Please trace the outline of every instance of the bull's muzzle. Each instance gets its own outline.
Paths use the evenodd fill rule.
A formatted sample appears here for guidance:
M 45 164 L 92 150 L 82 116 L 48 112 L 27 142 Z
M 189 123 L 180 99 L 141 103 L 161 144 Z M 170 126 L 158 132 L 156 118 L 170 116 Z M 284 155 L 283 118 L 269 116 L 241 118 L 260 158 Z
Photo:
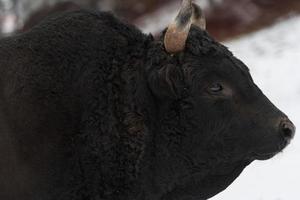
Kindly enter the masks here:
M 279 132 L 286 142 L 288 143 L 292 140 L 295 135 L 295 133 L 296 129 L 294 125 L 289 119 L 285 117 L 286 118 L 281 119 L 279 126 Z

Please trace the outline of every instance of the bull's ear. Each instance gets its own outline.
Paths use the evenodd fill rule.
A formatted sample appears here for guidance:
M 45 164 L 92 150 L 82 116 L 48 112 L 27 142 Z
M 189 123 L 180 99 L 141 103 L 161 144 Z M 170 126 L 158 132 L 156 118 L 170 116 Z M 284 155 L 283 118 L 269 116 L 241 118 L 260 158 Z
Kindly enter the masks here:
M 153 70 L 149 75 L 148 80 L 150 87 L 152 91 L 157 97 L 165 99 L 165 98 L 174 99 L 178 98 L 180 94 L 179 87 L 182 79 L 182 75 L 180 70 L 178 66 L 170 64 L 169 64 L 157 69 Z
M 172 54 L 180 52 L 184 50 L 186 41 L 188 36 L 191 25 L 193 24 L 200 27 L 200 28 L 205 29 L 206 25 L 204 15 L 200 7 L 192 2 L 192 0 L 183 0 L 181 8 L 178 15 L 176 17 L 174 21 L 169 25 L 165 35 L 164 41 L 164 45 L 167 52 Z

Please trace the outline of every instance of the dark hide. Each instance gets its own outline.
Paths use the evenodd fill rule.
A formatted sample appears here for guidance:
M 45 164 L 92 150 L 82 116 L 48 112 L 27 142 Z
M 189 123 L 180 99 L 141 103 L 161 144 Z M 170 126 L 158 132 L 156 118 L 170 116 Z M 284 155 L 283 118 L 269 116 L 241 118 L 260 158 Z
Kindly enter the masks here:
M 278 129 L 280 120 L 286 117 L 270 103 L 253 82 L 246 66 L 238 60 L 224 47 L 216 42 L 205 32 L 192 26 L 185 50 L 177 55 L 170 55 L 165 51 L 161 40 L 155 41 L 151 36 L 146 36 L 132 26 L 122 23 L 110 14 L 85 11 L 77 11 L 49 18 L 26 33 L 1 40 L 0 47 L 0 199 L 11 200 L 179 200 L 196 200 L 208 198 L 225 189 L 242 171 L 251 162 L 256 159 L 267 159 L 283 149 L 288 144 Z M 212 94 L 209 88 L 216 81 L 222 83 L 224 88 L 222 93 Z

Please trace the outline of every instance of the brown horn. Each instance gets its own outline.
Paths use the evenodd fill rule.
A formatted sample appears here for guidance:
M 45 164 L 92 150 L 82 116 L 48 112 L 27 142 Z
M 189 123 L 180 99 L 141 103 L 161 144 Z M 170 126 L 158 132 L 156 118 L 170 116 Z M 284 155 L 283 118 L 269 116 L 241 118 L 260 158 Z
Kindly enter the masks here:
M 191 25 L 194 24 L 198 26 L 203 29 L 205 29 L 205 22 L 201 8 L 192 2 L 192 0 L 183 0 L 181 8 L 178 15 L 176 17 L 174 21 L 169 25 L 165 35 L 164 42 L 165 47 L 166 51 L 173 54 L 173 53 L 177 53 L 181 51 L 185 48 L 185 44 L 188 36 Z

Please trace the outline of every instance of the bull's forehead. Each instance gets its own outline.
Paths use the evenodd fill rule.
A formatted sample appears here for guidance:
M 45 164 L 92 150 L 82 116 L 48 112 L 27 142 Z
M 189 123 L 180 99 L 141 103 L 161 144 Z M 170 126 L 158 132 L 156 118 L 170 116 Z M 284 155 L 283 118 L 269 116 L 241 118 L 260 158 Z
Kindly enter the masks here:
M 249 72 L 249 68 L 241 61 L 233 55 L 231 51 L 226 47 L 213 39 L 207 32 L 200 29 L 196 27 L 192 27 L 189 36 L 186 46 L 186 50 L 185 51 L 189 54 L 195 59 L 191 61 L 201 63 L 198 67 L 202 68 L 202 70 L 213 71 L 220 73 L 232 75 L 236 73 L 238 74 L 242 74 L 242 76 L 246 76 L 247 78 L 251 77 Z
M 254 86 L 252 78 L 247 67 L 239 60 L 234 57 L 226 57 L 222 56 L 218 57 L 214 56 L 197 56 L 192 58 L 194 59 L 185 65 L 184 72 L 185 70 L 187 77 L 188 75 L 188 80 L 195 80 L 199 82 L 223 81 L 230 83 L 235 87 L 242 89 L 245 85 L 245 87 Z

